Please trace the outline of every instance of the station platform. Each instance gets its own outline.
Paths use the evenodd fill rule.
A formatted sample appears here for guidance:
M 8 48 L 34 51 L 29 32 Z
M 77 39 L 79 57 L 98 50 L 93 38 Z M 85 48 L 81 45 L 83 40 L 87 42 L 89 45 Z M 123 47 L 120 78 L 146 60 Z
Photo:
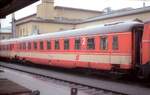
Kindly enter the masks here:
M 0 95 L 31 95 L 32 93 L 32 91 L 26 88 L 11 81 L 7 79 L 0 79 Z
M 16 71 L 7 69 L 1 69 L 5 72 L 0 72 L 0 81 L 0 85 L 2 81 L 1 80 L 4 79 L 10 80 L 10 81 L 14 83 L 12 84 L 17 84 L 27 89 L 23 89 L 26 91 L 26 90 L 29 91 L 38 91 L 36 90 L 40 91 L 40 95 L 71 95 L 71 88 L 67 86 L 59 85 L 55 83 L 49 82 L 51 81 L 44 80 L 31 76 L 31 75 Z M 78 90 L 78 94 L 76 95 L 86 95 L 88 94 L 83 92 L 79 91 Z M 9 89 L 12 90 L 14 88 L 10 87 Z M 16 95 L 16 94 L 9 94 L 12 95 Z M 9 88 L 3 88 L 5 89 L 9 90 L 7 89 Z M 3 89 L 0 89 L 0 93 L 1 91 Z M 27 95 L 26 94 L 23 94 L 23 95 Z M 17 95 L 20 95 L 18 93 Z M 20 90 L 22 89 L 17 89 Z M 29 95 L 31 94 L 27 94 L 28 95 Z
M 31 95 L 32 93 L 32 91 L 14 82 L 7 79 L 6 79 L 4 75 L 1 74 L 4 73 L 1 69 L 0 71 L 0 95 Z

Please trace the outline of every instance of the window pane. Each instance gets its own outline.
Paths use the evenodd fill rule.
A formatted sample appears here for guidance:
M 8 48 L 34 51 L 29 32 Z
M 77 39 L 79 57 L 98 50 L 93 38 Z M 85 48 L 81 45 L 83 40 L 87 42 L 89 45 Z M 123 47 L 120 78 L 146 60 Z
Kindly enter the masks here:
M 75 42 L 75 49 L 79 50 L 81 46 L 80 45 L 80 39 L 76 39 Z
M 34 42 L 34 49 L 37 49 L 37 44 L 38 43 Z
M 10 50 L 10 45 L 8 45 L 8 50 Z
M 12 50 L 12 44 L 10 44 L 9 47 L 10 50 Z M 17 48 L 18 50 L 18 45 Z
M 6 50 L 6 45 L 4 45 L 4 50 Z
M 21 49 L 23 49 L 23 44 L 21 42 Z
M 32 43 L 28 42 L 28 49 L 31 49 L 31 44 Z
M 59 41 L 57 40 L 55 40 L 55 49 L 59 49 Z
M 88 38 L 87 41 L 87 49 L 95 49 L 95 47 L 94 38 Z
M 43 50 L 43 41 L 40 41 L 40 49 Z
M 49 41 L 47 41 L 47 49 L 51 49 L 51 42 Z
M 64 48 L 65 50 L 69 49 L 69 40 L 67 39 L 68 40 L 64 40 Z
M 20 43 L 19 45 L 20 51 L 22 48 L 21 44 Z
M 107 43 L 107 37 L 101 37 L 100 40 L 100 47 L 102 50 L 106 50 L 108 46 Z
M 23 43 L 23 48 L 25 51 L 26 47 L 26 43 Z
M 114 50 L 118 49 L 118 36 L 113 36 L 113 41 L 112 45 Z
M 7 46 L 7 49 L 5 50 L 9 50 L 9 45 L 5 45 Z

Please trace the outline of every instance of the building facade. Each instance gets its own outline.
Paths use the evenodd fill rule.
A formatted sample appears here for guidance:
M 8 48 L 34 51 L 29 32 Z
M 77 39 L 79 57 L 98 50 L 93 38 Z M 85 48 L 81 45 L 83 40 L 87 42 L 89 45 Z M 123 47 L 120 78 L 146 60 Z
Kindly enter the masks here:
M 17 19 L 15 23 L 16 27 L 16 37 L 21 37 L 25 36 L 34 35 L 52 32 L 57 32 L 65 30 L 69 30 L 79 28 L 86 27 L 94 25 L 103 24 L 114 22 L 138 19 L 142 21 L 148 20 L 150 17 L 150 7 L 145 7 L 136 9 L 128 8 L 123 9 L 114 11 L 111 10 L 102 12 L 103 11 L 86 10 L 84 9 L 70 8 L 58 6 L 54 6 L 54 0 L 42 0 L 42 3 L 37 6 L 37 13 L 26 17 L 18 20 Z
M 87 19 L 83 21 L 79 24 L 78 23 L 76 27 L 79 28 L 85 27 L 93 25 L 103 24 L 107 23 L 116 22 L 120 22 L 130 20 L 135 20 L 137 19 L 143 21 L 143 22 L 149 20 L 150 18 L 150 6 L 146 7 L 145 7 L 134 9 L 130 9 L 129 7 L 129 10 L 123 9 L 115 11 L 113 11 L 109 13 L 105 13 L 99 16 L 88 19 Z
M 26 17 L 18 20 L 17 19 L 15 23 L 16 27 L 16 37 L 19 37 L 39 34 L 53 32 L 61 31 L 66 30 L 75 29 L 76 27 L 76 23 L 82 20 L 83 19 L 87 19 L 93 17 L 95 17 L 103 13 L 100 11 L 88 10 L 73 8 L 62 7 L 58 6 L 54 6 L 54 0 L 42 0 L 42 2 L 41 4 L 37 6 L 37 13 Z

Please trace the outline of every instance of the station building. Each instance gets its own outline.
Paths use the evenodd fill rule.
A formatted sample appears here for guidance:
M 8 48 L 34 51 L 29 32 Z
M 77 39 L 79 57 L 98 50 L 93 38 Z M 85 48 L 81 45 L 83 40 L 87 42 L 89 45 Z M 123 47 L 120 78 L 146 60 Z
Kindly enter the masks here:
M 92 10 L 88 10 L 73 8 L 64 7 L 58 6 L 54 6 L 54 1 L 52 0 L 42 0 L 42 3 L 37 6 L 37 13 L 26 17 L 18 20 L 17 19 L 15 23 L 16 27 L 16 36 L 18 37 L 22 36 L 26 36 L 34 34 L 40 34 L 44 33 L 60 31 L 64 30 L 68 30 L 76 28 L 76 24 L 82 20 L 83 19 L 87 19 L 93 17 L 95 17 L 103 13 L 104 12 Z
M 12 37 L 12 32 L 11 27 L 7 27 L 3 28 L 0 28 L 0 40 L 7 39 L 13 38 Z
M 139 19 L 138 20 L 144 21 L 150 18 L 150 7 L 144 7 L 136 9 L 128 8 L 123 9 L 114 11 L 113 10 L 107 11 L 103 11 L 87 10 L 83 9 L 71 8 L 59 6 L 54 6 L 54 0 L 42 0 L 42 3 L 37 6 L 37 13 L 31 15 L 20 19 L 15 21 L 16 29 L 16 37 L 28 36 L 31 35 L 47 33 L 52 32 L 58 32 L 60 31 L 73 29 L 85 27 L 93 25 L 103 24 L 108 23 L 122 21 Z

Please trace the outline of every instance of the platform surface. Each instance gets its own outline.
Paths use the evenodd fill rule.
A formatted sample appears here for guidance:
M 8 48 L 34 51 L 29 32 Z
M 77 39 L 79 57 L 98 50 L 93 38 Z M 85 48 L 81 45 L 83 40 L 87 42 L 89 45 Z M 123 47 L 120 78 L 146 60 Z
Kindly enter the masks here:
M 32 91 L 26 88 L 11 81 L 7 79 L 1 78 L 0 79 L 0 95 L 13 95 L 17 94 L 18 95 L 23 95 L 21 94 L 26 95 L 30 95 L 28 94 L 32 93 Z
M 118 82 L 106 80 L 87 77 L 83 76 L 84 77 L 80 76 L 76 76 L 71 74 L 65 74 L 60 72 L 52 71 L 45 70 L 38 68 L 36 68 L 21 66 L 13 64 L 5 64 L 1 62 L 0 61 L 0 65 L 8 67 L 16 68 L 25 71 L 23 70 L 31 72 L 30 71 L 32 70 L 33 73 L 37 73 L 39 74 L 53 77 L 66 80 L 71 81 L 77 83 L 81 83 L 87 85 L 87 84 L 91 86 L 109 90 L 118 92 L 125 93 L 129 95 L 150 95 L 150 89 L 149 87 L 145 87 L 140 85 L 134 85 L 131 83 L 132 84 L 126 83 Z
M 27 88 L 33 90 L 31 91 L 38 90 L 40 91 L 40 95 L 70 95 L 70 92 L 71 88 L 67 86 L 60 85 L 55 83 L 53 83 L 50 81 L 37 78 L 32 76 L 28 74 L 20 73 L 22 72 L 13 71 L 8 69 L 4 69 L 4 72 L 2 73 L 0 73 L 0 78 L 6 78 L 14 82 Z M 78 95 L 87 95 L 87 94 L 81 91 L 78 91 Z M 10 89 L 12 89 L 11 87 Z

